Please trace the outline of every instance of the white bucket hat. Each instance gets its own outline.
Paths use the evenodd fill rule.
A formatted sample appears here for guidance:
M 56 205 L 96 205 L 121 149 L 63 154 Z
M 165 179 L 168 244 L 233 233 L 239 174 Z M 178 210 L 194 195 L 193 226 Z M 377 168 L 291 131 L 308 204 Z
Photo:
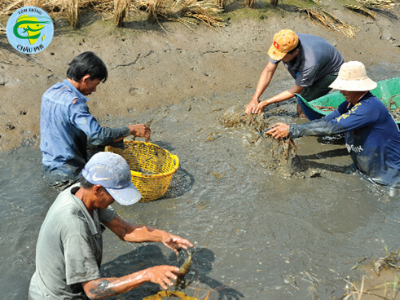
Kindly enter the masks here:
M 341 66 L 339 71 L 338 76 L 332 83 L 329 87 L 335 89 L 347 91 L 369 91 L 374 89 L 377 87 L 377 83 L 372 80 L 367 76 L 364 64 L 360 62 L 356 61 L 352 61 L 345 63 Z

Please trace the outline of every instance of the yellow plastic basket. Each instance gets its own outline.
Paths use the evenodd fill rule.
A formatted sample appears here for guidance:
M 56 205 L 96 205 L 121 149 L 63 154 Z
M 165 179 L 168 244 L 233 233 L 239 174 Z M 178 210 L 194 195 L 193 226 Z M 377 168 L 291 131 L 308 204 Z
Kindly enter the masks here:
M 159 198 L 165 194 L 170 184 L 173 175 L 177 170 L 179 166 L 179 160 L 178 156 L 172 154 L 168 151 L 154 144 L 145 142 L 135 141 L 124 141 L 125 149 L 108 146 L 105 149 L 105 151 L 117 153 L 123 157 L 128 163 L 131 170 L 132 180 L 133 183 L 140 192 L 142 196 L 140 202 L 148 202 Z
M 156 300 L 169 299 L 169 297 L 173 296 L 173 298 L 178 298 L 184 300 L 199 300 L 199 299 L 192 297 L 186 295 L 185 293 L 177 291 L 162 291 L 157 294 L 143 298 L 143 300 Z

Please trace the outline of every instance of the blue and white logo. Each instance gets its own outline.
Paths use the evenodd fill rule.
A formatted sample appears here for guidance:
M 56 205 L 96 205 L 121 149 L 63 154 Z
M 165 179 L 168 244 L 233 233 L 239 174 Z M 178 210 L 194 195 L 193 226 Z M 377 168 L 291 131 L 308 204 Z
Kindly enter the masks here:
M 15 11 L 10 17 L 7 23 L 6 31 L 8 40 L 13 47 L 20 52 L 27 54 L 35 54 L 40 52 L 46 48 L 51 43 L 54 33 L 54 27 L 52 19 L 49 16 L 43 9 L 32 6 L 25 7 L 22 7 Z

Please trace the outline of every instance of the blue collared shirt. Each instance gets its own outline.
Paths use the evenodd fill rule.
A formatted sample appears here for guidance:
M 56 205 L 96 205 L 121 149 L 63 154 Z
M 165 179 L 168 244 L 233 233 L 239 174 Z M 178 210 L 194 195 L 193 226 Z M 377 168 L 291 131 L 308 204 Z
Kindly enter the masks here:
M 113 128 L 101 127 L 95 118 L 90 114 L 89 109 L 86 103 L 89 99 L 79 92 L 67 79 L 62 82 L 58 82 L 47 90 L 42 97 L 40 125 L 41 139 L 40 144 L 40 148 L 42 152 L 42 162 L 44 166 L 45 175 L 56 171 L 57 175 L 62 178 L 78 178 L 82 169 L 87 161 L 87 156 L 86 147 L 88 138 L 92 145 L 104 145 L 112 143 L 116 139 L 121 138 L 130 134 L 129 127 Z M 72 102 L 76 99 L 75 103 Z
M 338 108 L 338 109 L 322 119 L 318 119 L 301 125 L 293 124 L 290 125 L 290 136 L 294 138 L 309 135 L 319 135 L 345 133 L 345 138 L 346 146 L 350 154 L 356 168 L 375 182 L 384 185 L 392 186 L 400 183 L 400 135 L 398 127 L 396 123 L 383 103 L 369 92 L 367 92 L 356 105 L 351 105 L 345 100 Z

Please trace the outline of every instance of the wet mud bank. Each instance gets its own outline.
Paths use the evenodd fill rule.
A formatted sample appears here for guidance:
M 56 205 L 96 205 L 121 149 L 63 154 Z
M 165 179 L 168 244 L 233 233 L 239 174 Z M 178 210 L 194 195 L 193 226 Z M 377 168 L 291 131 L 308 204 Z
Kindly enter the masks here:
M 124 28 L 115 28 L 112 22 L 104 22 L 99 15 L 87 12 L 82 17 L 80 30 L 72 30 L 64 20 L 55 20 L 55 36 L 46 50 L 34 55 L 24 55 L 13 49 L 4 34 L 0 36 L 0 91 L 1 95 L 0 112 L 0 151 L 7 151 L 22 144 L 37 146 L 39 139 L 39 119 L 41 96 L 45 90 L 58 81 L 64 79 L 69 62 L 78 54 L 84 51 L 93 51 L 103 59 L 109 69 L 109 77 L 106 83 L 100 85 L 96 93 L 91 96 L 90 108 L 93 114 L 104 119 L 131 116 L 134 122 L 140 110 L 179 102 L 190 97 L 212 97 L 213 93 L 221 94 L 255 88 L 259 77 L 268 60 L 267 53 L 273 34 L 282 28 L 290 28 L 297 32 L 321 35 L 338 48 L 343 55 L 346 61 L 359 60 L 365 64 L 373 79 L 378 80 L 396 76 L 400 67 L 400 34 L 397 29 L 399 10 L 397 6 L 392 11 L 390 17 L 381 16 L 373 21 L 350 12 L 334 8 L 340 18 L 358 28 L 357 34 L 353 39 L 311 23 L 303 14 L 285 11 L 285 6 L 276 10 L 286 18 L 272 16 L 261 20 L 246 19 L 228 23 L 225 28 L 214 29 L 201 25 L 193 31 L 180 24 L 168 22 L 163 24 L 165 32 L 159 25 L 133 21 L 127 22 Z M 280 83 L 279 89 L 291 88 L 292 82 L 281 65 L 276 75 L 288 78 L 288 83 L 282 83 L 274 79 L 272 86 Z M 1 23 L 6 24 L 7 19 L 2 16 Z M 266 92 L 265 98 L 272 96 Z

